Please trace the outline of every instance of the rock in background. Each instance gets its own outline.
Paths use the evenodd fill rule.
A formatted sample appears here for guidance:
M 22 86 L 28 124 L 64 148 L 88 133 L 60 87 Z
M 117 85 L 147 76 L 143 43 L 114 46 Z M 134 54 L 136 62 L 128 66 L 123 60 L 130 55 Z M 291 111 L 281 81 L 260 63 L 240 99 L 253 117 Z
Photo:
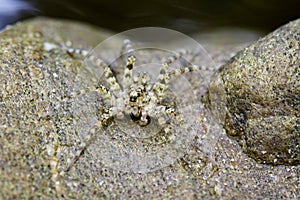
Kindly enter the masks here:
M 280 28 L 241 51 L 227 64 L 222 67 L 221 71 L 217 76 L 211 85 L 208 94 L 208 99 L 210 99 L 210 107 L 219 120 L 223 125 L 228 135 L 236 139 L 247 154 L 259 162 L 268 164 L 277 165 L 283 164 L 288 165 L 298 165 L 300 162 L 300 56 L 300 20 L 296 20 Z

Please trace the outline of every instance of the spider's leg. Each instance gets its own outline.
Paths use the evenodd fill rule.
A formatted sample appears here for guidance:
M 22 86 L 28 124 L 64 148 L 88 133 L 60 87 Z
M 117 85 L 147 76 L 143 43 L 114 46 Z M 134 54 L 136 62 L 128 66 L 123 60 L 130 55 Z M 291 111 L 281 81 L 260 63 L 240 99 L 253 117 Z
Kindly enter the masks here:
M 114 96 L 108 88 L 107 89 L 104 85 L 100 85 L 96 87 L 96 91 L 98 91 L 101 95 L 102 93 L 103 98 L 111 105 L 113 104 Z
M 170 116 L 174 117 L 177 121 L 178 123 L 182 123 L 183 121 L 183 120 L 180 116 L 176 111 L 174 108 L 170 108 L 165 106 L 160 106 L 159 110 L 156 111 L 156 116 L 157 114 L 160 125 L 162 125 L 166 124 L 166 116 Z
M 128 89 L 132 84 L 132 71 L 134 67 L 135 63 L 135 59 L 136 60 L 134 56 L 132 55 L 127 58 L 127 62 L 125 66 L 124 72 L 123 83 L 124 89 Z
M 127 61 L 127 58 L 133 55 L 134 50 L 133 47 L 132 43 L 129 39 L 125 39 L 123 42 L 123 45 L 121 49 L 121 56 L 124 57 L 124 60 Z
M 143 73 L 140 78 L 139 80 L 139 84 L 143 87 L 140 88 L 143 88 L 143 99 L 142 103 L 148 106 L 143 106 L 141 113 L 140 121 L 140 125 L 146 125 L 150 122 L 149 119 L 149 114 L 154 107 L 155 109 L 155 100 L 156 98 L 152 95 L 155 95 L 151 92 L 150 91 L 151 87 L 150 80 L 151 80 L 149 74 L 145 73 Z
M 100 67 L 104 69 L 104 75 L 111 91 L 115 92 L 119 92 L 121 89 L 121 88 L 116 79 L 110 67 L 101 59 L 92 54 L 87 50 L 81 49 L 77 49 L 66 47 L 63 48 L 70 54 L 75 54 L 83 56 L 90 60 L 90 61 L 98 67 Z
M 121 89 L 120 85 L 119 84 L 116 79 L 116 78 L 111 69 L 102 59 L 98 58 L 93 55 L 88 55 L 88 59 L 90 59 L 95 65 L 99 67 L 103 67 L 104 69 L 104 75 L 108 84 L 110 91 L 112 91 L 114 93 L 118 93 Z
M 170 81 L 170 77 L 168 73 L 169 65 L 170 64 L 164 63 L 161 68 L 160 73 L 158 77 L 158 81 L 154 84 L 153 89 L 153 91 L 159 100 L 160 100 L 164 97 L 166 90 L 167 92 L 169 81 Z
M 96 124 L 95 126 L 91 128 L 89 132 L 85 143 L 84 141 L 80 146 L 80 148 L 76 151 L 74 156 L 71 161 L 68 165 L 66 169 L 65 170 L 66 172 L 70 170 L 73 165 L 77 162 L 80 157 L 84 152 L 89 145 L 90 145 L 93 140 L 93 138 L 95 138 L 98 127 L 99 128 Z
M 188 50 L 182 50 L 180 51 L 174 55 L 168 57 L 163 64 L 158 77 L 158 80 L 153 87 L 153 90 L 156 95 L 160 100 L 165 96 L 165 92 L 168 90 L 168 86 L 170 79 L 169 72 L 168 74 L 169 69 L 169 65 L 173 63 L 177 60 L 181 58 L 185 55 L 187 54 L 191 54 L 192 53 Z
M 95 65 L 104 69 L 103 73 L 104 73 L 108 87 L 106 87 L 103 85 L 99 85 L 95 88 L 96 87 L 90 87 L 86 88 L 83 90 L 71 94 L 71 98 L 73 96 L 85 94 L 89 92 L 96 91 L 98 91 L 106 101 L 108 103 L 113 107 L 113 112 L 119 114 L 116 116 L 122 116 L 121 108 L 122 102 L 118 102 L 123 98 L 117 98 L 120 94 L 121 88 L 116 79 L 111 69 L 102 59 L 98 58 L 92 54 L 89 54 L 89 52 L 85 50 L 78 49 L 66 48 L 68 53 L 73 53 L 85 56 L 88 59 Z M 118 105 L 116 106 L 112 106 L 114 105 Z
M 193 52 L 189 50 L 185 49 L 182 49 L 175 53 L 175 55 L 172 55 L 168 57 L 167 58 L 164 62 L 165 63 L 169 64 L 169 65 L 173 63 L 177 60 L 181 58 L 186 55 L 190 55 L 191 53 L 191 56 Z
M 64 48 L 67 52 L 68 53 L 72 55 L 75 54 L 75 55 L 79 55 L 84 57 L 88 55 L 89 54 L 89 50 L 77 48 L 74 48 L 63 46 L 63 50 Z
M 169 74 L 170 79 L 180 75 L 194 71 L 200 71 L 198 70 L 209 71 L 214 71 L 214 68 L 206 66 L 190 65 L 192 66 L 187 67 L 183 67 L 179 69 L 172 70 Z
M 133 81 L 134 85 L 138 86 L 142 86 L 143 90 L 143 92 L 147 92 L 150 88 L 148 87 L 151 87 L 150 82 L 151 79 L 148 73 L 144 72 L 145 73 L 137 72 L 133 78 Z
M 112 116 L 112 115 L 109 111 L 111 110 L 107 110 L 102 116 L 100 121 L 97 122 L 89 131 L 87 135 L 87 138 L 85 138 L 85 142 L 83 142 L 80 146 L 80 147 L 76 152 L 73 158 L 65 170 L 65 171 L 69 171 L 72 166 L 77 162 L 80 157 L 84 152 L 89 145 L 93 142 L 96 137 L 99 130 L 104 128 L 109 120 Z
M 131 41 L 129 39 L 125 39 L 121 50 L 121 55 L 123 58 L 126 64 L 125 66 L 123 78 L 123 86 L 125 90 L 129 88 L 132 84 L 132 71 L 134 67 L 135 63 L 135 59 L 133 46 Z
M 148 93 L 148 92 L 151 88 L 151 82 L 150 84 L 151 79 L 149 75 L 149 74 L 144 72 L 141 78 L 141 83 L 144 87 L 145 93 L 149 94 Z
M 96 87 L 89 87 L 76 91 L 71 92 L 68 97 L 70 99 L 75 98 L 73 97 L 84 95 L 95 91 L 99 92 L 106 101 L 107 102 L 111 105 L 112 105 L 113 101 L 115 98 L 115 97 L 108 88 L 107 89 L 104 85 L 100 85 Z
M 166 72 L 166 69 L 168 69 L 168 65 L 166 64 L 164 64 L 161 70 L 160 74 L 158 78 L 158 82 L 154 85 L 153 90 L 154 92 L 160 100 L 164 97 L 166 92 L 168 89 L 170 80 L 175 77 L 187 73 L 194 71 L 204 70 L 205 71 L 214 71 L 214 69 L 213 67 L 203 66 L 194 65 L 187 67 L 181 67 L 183 68 L 173 70 L 169 72 Z
M 133 116 L 137 117 L 140 115 L 140 111 L 141 111 L 139 107 L 141 97 L 142 89 L 140 84 L 141 82 L 141 73 L 137 72 L 133 78 L 132 83 L 128 89 L 128 93 L 125 94 L 128 95 L 125 101 L 126 101 L 126 106 L 125 110 L 124 110 L 126 114 L 135 115 Z

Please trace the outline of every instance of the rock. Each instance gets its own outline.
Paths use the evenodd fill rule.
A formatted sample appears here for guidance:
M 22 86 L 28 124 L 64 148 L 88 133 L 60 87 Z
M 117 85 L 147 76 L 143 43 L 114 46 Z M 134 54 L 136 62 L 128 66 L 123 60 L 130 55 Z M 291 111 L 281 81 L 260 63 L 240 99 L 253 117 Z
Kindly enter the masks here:
M 227 199 L 231 198 L 242 199 L 262 199 L 266 198 L 275 199 L 299 199 L 300 195 L 299 180 L 300 166 L 290 166 L 284 165 L 274 166 L 259 164 L 242 152 L 237 142 L 228 138 L 222 128 L 209 116 L 201 114 L 194 116 L 200 120 L 197 125 L 198 134 L 184 155 L 168 166 L 149 173 L 133 173 L 114 169 L 98 161 L 103 155 L 95 148 L 97 140 L 87 148 L 70 170 L 65 172 L 66 167 L 80 146 L 84 142 L 78 134 L 78 121 L 83 120 L 75 118 L 71 100 L 69 96 L 70 92 L 79 87 L 74 82 L 80 70 L 84 67 L 82 59 L 59 48 L 53 48 L 57 44 L 63 44 L 70 40 L 74 47 L 90 49 L 112 33 L 77 22 L 40 18 L 30 20 L 19 23 L 0 33 L 0 173 L 0 199 L 183 199 Z M 226 47 L 222 44 L 215 43 L 214 46 L 206 45 L 214 58 L 219 58 L 217 65 L 224 62 L 237 51 Z M 288 126 L 294 123 L 292 119 L 283 118 Z M 89 131 L 82 127 L 84 133 Z M 206 89 L 202 84 L 197 86 Z M 121 50 L 116 48 L 116 54 Z
M 66 130 L 69 125 L 72 121 L 67 107 L 63 107 L 61 103 L 73 86 L 73 82 L 81 65 L 69 56 L 63 51 L 58 50 L 48 51 L 44 49 L 45 42 L 57 44 L 64 42 L 70 39 L 77 45 L 87 47 L 97 43 L 107 37 L 110 33 L 104 31 L 100 32 L 96 31 L 93 27 L 78 23 L 72 23 L 68 21 L 64 21 L 58 22 L 54 20 L 40 19 L 18 24 L 3 31 L 0 37 L 0 147 L 1 151 L 0 162 L 1 167 L 0 172 L 0 185 L 1 189 L 0 194 L 0 199 L 7 199 L 18 198 L 22 199 L 35 198 L 40 198 L 44 199 L 53 195 L 53 191 L 56 186 L 53 182 L 57 181 L 57 162 L 55 157 L 58 141 L 62 139 L 61 136 L 71 132 Z M 76 35 L 72 34 L 76 31 Z
M 296 20 L 278 29 L 272 33 L 246 48 L 231 59 L 229 63 L 223 66 L 210 87 L 206 97 L 210 108 L 214 114 L 223 125 L 228 135 L 238 141 L 244 152 L 257 161 L 261 163 L 276 165 L 298 165 L 300 162 L 300 20 Z

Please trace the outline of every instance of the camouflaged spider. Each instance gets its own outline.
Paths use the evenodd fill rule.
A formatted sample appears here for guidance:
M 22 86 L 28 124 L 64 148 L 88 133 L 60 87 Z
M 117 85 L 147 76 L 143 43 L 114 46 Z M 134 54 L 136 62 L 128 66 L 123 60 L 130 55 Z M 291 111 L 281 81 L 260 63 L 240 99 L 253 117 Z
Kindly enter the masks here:
M 103 68 L 103 73 L 107 83 L 107 86 L 100 84 L 95 89 L 88 89 L 98 91 L 105 100 L 108 105 L 104 107 L 98 123 L 89 131 L 87 141 L 89 142 L 83 144 L 81 149 L 76 153 L 67 170 L 74 164 L 90 142 L 92 137 L 96 134 L 98 128 L 104 128 L 109 125 L 109 122 L 115 119 L 122 119 L 126 116 L 129 119 L 135 122 L 138 126 L 143 127 L 147 126 L 151 123 L 152 119 L 156 119 L 158 123 L 163 129 L 165 133 L 169 133 L 168 120 L 165 116 L 170 116 L 176 119 L 180 124 L 184 122 L 177 112 L 176 107 L 164 103 L 171 79 L 186 73 L 199 70 L 211 70 L 211 68 L 193 65 L 176 69 L 170 69 L 169 65 L 173 63 L 187 54 L 191 54 L 192 52 L 185 50 L 180 51 L 174 55 L 170 56 L 164 61 L 160 70 L 158 78 L 156 82 L 152 83 L 149 73 L 143 72 L 139 72 L 133 75 L 133 69 L 135 68 L 136 58 L 130 40 L 125 40 L 120 54 L 125 58 L 125 65 L 122 85 L 118 82 L 110 66 L 101 59 L 89 54 L 89 51 L 64 47 L 69 54 L 73 54 L 85 56 L 97 66 Z M 75 96 L 76 94 L 71 94 Z

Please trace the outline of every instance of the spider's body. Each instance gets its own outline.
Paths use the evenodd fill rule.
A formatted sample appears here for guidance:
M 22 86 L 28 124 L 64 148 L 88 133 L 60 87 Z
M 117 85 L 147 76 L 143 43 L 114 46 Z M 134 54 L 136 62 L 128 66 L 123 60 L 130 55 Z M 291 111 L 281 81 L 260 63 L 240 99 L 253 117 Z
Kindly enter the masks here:
M 109 121 L 127 119 L 137 124 L 137 126 L 144 127 L 150 124 L 154 119 L 162 129 L 163 132 L 168 133 L 171 129 L 169 126 L 169 120 L 176 120 L 178 124 L 182 124 L 183 120 L 176 108 L 177 106 L 177 102 L 166 101 L 166 96 L 168 92 L 170 82 L 173 78 L 192 71 L 201 70 L 210 70 L 210 68 L 193 65 L 177 69 L 170 69 L 169 65 L 186 55 L 192 52 L 185 50 L 181 51 L 167 58 L 163 63 L 156 81 L 155 82 L 147 72 L 139 72 L 133 73 L 137 59 L 135 56 L 130 40 L 125 40 L 121 51 L 121 55 L 125 60 L 125 64 L 122 83 L 118 82 L 110 66 L 101 59 L 89 54 L 88 51 L 70 48 L 66 48 L 67 52 L 71 54 L 75 54 L 85 56 L 99 67 L 103 67 L 103 72 L 106 83 L 106 87 L 102 84 L 93 89 L 89 88 L 89 90 L 94 90 L 98 91 L 107 103 L 96 126 L 89 131 L 89 138 L 96 134 L 96 127 L 102 129 L 107 127 Z M 82 151 L 86 148 L 87 144 L 84 144 L 84 148 L 80 150 L 73 160 L 70 166 L 77 160 Z

